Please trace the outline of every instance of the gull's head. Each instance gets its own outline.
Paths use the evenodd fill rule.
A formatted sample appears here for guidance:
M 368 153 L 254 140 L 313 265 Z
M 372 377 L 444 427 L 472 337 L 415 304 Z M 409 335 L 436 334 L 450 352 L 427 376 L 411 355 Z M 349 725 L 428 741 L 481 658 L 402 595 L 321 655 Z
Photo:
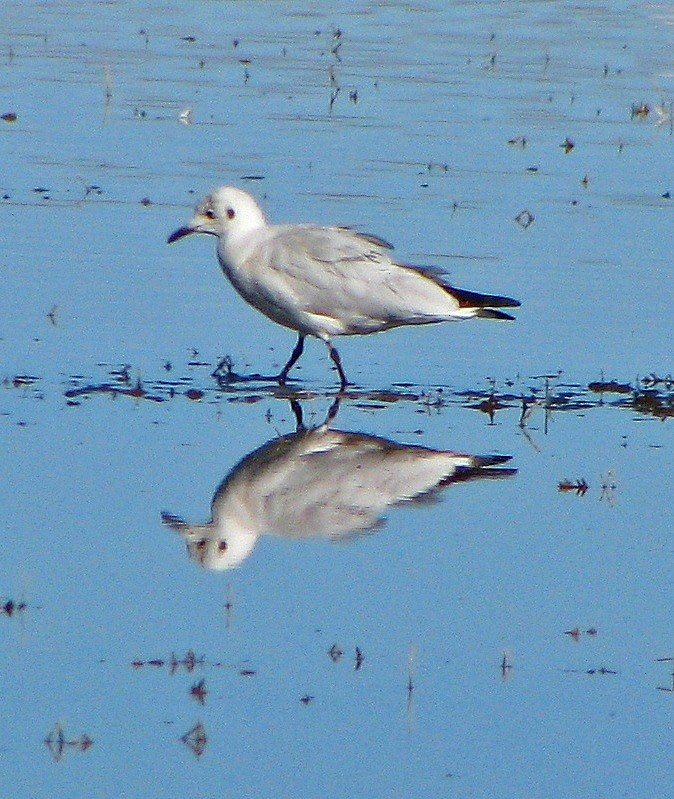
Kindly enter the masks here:
M 259 537 L 259 534 L 242 525 L 237 524 L 235 519 L 223 519 L 218 522 L 213 521 L 205 524 L 190 524 L 178 517 L 164 512 L 161 516 L 162 522 L 168 527 L 181 535 L 185 542 L 190 558 L 206 570 L 224 570 L 236 568 L 245 560 L 252 551 Z
M 171 243 L 191 233 L 203 233 L 213 235 L 223 239 L 236 235 L 244 234 L 252 230 L 266 225 L 266 218 L 253 197 L 243 190 L 229 186 L 223 186 L 206 195 L 196 206 L 194 215 L 187 225 L 180 228 L 171 234 L 167 241 Z

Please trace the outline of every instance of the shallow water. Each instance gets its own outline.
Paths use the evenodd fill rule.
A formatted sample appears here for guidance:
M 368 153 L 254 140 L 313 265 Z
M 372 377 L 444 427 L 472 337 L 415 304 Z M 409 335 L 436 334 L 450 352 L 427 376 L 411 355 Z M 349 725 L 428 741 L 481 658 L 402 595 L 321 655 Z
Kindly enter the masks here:
M 2 8 L 0 114 L 16 114 L 16 121 L 1 120 L 3 249 L 0 261 L 0 411 L 4 556 L 0 568 L 0 631 L 6 734 L 0 749 L 0 794 L 18 796 L 343 796 L 662 796 L 671 793 L 672 618 L 671 474 L 674 466 L 671 310 L 672 128 L 672 13 L 666 4 L 436 3 L 339 4 L 312 14 L 295 2 L 156 4 L 23 3 Z M 228 181 L 258 195 L 272 220 L 351 223 L 393 241 L 401 259 L 442 266 L 457 285 L 521 298 L 516 323 L 470 322 L 338 341 L 352 387 L 329 426 L 376 450 L 381 440 L 440 451 L 509 456 L 502 478 L 457 481 L 411 503 L 392 494 L 374 510 L 375 528 L 329 541 L 307 511 L 299 539 L 267 530 L 233 570 L 204 570 L 160 514 L 202 524 L 223 478 L 241 474 L 282 482 L 298 465 L 278 438 L 296 432 L 295 401 L 308 429 L 324 423 L 337 384 L 322 344 L 310 343 L 287 390 L 265 382 L 218 384 L 209 373 L 228 354 L 237 371 L 269 372 L 285 363 L 294 338 L 245 307 L 219 275 L 211 239 L 164 244 L 203 192 Z M 534 220 L 526 227 L 514 220 L 526 210 Z

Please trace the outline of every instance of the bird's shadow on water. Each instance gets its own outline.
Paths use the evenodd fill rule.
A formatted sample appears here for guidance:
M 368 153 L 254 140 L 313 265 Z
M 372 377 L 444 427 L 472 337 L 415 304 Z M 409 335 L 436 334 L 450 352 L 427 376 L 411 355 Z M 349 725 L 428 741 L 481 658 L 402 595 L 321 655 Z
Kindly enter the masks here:
M 239 566 L 251 553 L 261 535 L 273 535 L 294 541 L 318 538 L 343 541 L 374 532 L 383 527 L 385 510 L 401 503 L 415 504 L 433 497 L 441 490 L 454 483 L 514 476 L 517 470 L 505 465 L 512 456 L 496 454 L 481 456 L 403 443 L 365 433 L 340 430 L 333 427 L 342 399 L 338 397 L 333 400 L 322 424 L 305 427 L 301 403 L 295 398 L 289 399 L 296 424 L 295 432 L 275 437 L 244 457 L 225 477 L 216 490 L 211 505 L 211 519 L 204 524 L 192 524 L 171 513 L 162 512 L 161 521 L 184 539 L 190 557 L 205 569 L 224 570 Z

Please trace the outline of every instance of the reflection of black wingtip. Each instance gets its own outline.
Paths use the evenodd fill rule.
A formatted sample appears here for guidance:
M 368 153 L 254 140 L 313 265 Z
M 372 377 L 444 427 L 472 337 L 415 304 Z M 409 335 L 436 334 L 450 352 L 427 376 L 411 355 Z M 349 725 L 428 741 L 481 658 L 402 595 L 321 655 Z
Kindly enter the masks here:
M 475 456 L 473 459 L 473 466 L 458 467 L 455 473 L 441 482 L 440 486 L 444 487 L 452 483 L 465 482 L 472 480 L 487 479 L 500 479 L 515 476 L 518 470 L 512 467 L 503 467 L 502 464 L 506 463 L 513 458 L 509 455 L 500 455 L 494 454 L 487 456 Z
M 469 480 L 470 479 L 480 479 L 484 478 L 489 479 L 497 479 L 514 476 L 519 471 L 515 468 L 482 468 L 469 475 L 465 478 L 462 478 L 460 474 L 457 479 Z
M 491 454 L 487 456 L 474 456 L 475 467 L 479 468 L 499 465 L 512 460 L 512 456 L 508 455 Z
M 486 467 L 488 468 L 473 468 L 459 469 L 455 474 L 441 482 L 439 486 L 444 487 L 454 483 L 467 482 L 472 480 L 493 479 L 500 479 L 515 476 L 518 470 L 514 468 Z

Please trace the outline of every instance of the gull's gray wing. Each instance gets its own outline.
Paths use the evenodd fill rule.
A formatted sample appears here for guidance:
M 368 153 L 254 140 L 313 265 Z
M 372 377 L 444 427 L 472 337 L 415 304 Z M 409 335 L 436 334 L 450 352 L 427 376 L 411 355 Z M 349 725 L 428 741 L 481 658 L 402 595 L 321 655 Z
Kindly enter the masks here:
M 364 333 L 404 324 L 419 324 L 448 319 L 458 308 L 458 303 L 442 284 L 428 274 L 393 261 L 383 240 L 345 228 L 310 225 L 274 226 L 267 237 L 249 254 L 247 268 L 254 280 L 257 292 L 264 294 L 268 316 L 270 305 L 274 303 L 287 311 L 292 309 L 302 316 L 308 332 L 326 336 L 353 333 Z

